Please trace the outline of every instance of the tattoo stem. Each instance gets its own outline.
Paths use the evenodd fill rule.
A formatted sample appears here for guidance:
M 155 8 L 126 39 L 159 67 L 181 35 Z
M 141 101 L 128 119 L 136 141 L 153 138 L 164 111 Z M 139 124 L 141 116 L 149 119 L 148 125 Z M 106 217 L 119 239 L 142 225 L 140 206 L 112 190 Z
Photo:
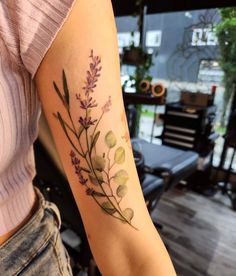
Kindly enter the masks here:
M 97 123 L 96 124 L 96 125 L 92 134 L 92 139 L 93 139 L 95 132 L 104 114 L 104 113 L 103 111 Z M 96 154 L 96 144 L 94 147 L 95 152 Z
M 110 172 L 111 168 L 110 163 L 110 155 L 109 157 L 110 153 L 110 147 L 107 153 L 108 165 L 108 175 L 107 173 L 108 177 L 108 186 L 109 186 L 112 193 L 114 199 L 117 205 L 120 212 L 122 213 L 122 211 L 119 204 L 120 202 L 118 202 L 117 198 L 114 196 L 113 191 L 111 187 L 111 183 L 110 182 L 112 178 L 112 176 L 110 179 Z M 116 163 L 114 162 L 112 166 Z M 121 197 L 120 201 L 123 199 Z
M 63 120 L 67 128 L 75 135 L 76 135 L 76 134 L 72 128 L 68 125 L 68 123 Z M 54 113 L 53 114 L 56 119 L 59 119 L 57 115 Z
M 96 125 L 92 134 L 92 138 L 93 137 L 100 122 L 104 114 L 104 113 L 103 111 L 99 119 L 96 124 Z
M 113 214 L 109 213 L 100 203 L 96 198 L 95 196 L 92 196 L 96 203 L 107 213 L 113 217 L 123 222 L 125 221 L 121 218 L 119 217 L 118 217 Z M 131 227 L 135 228 L 133 229 L 140 230 L 138 229 L 129 223 Z
M 85 130 L 83 129 L 78 137 L 75 126 L 73 121 L 72 118 L 70 111 L 70 108 L 69 108 L 67 109 L 70 120 L 72 124 L 72 126 L 73 128 L 77 139 L 83 155 L 82 157 L 85 158 L 86 162 L 87 160 L 87 156 L 85 155 L 87 155 L 84 151 L 82 145 L 80 141 L 80 137 L 82 133 Z M 89 162 L 87 162 L 88 166 L 90 169 L 91 171 L 91 167 L 89 163 Z M 87 111 L 86 113 L 86 118 L 87 116 Z M 87 128 L 86 131 L 87 133 Z
M 75 133 L 77 139 L 79 143 L 82 153 L 84 156 L 85 157 L 86 156 L 84 152 L 83 148 L 80 142 L 80 137 L 83 131 L 83 129 L 78 137 L 75 126 L 73 121 L 72 118 L 70 110 L 70 108 L 69 108 L 67 109 L 70 120 L 72 124 L 73 129 Z
M 122 213 L 121 209 L 120 211 L 120 205 L 118 209 L 116 207 L 112 201 L 107 195 L 105 190 L 104 189 L 97 176 L 95 170 L 91 161 L 91 156 L 89 156 L 90 160 L 93 173 L 97 180 L 104 194 L 106 195 L 107 199 L 113 207 L 119 214 L 122 218 L 123 221 L 125 221 L 131 226 L 136 229 L 125 217 Z M 88 141 L 87 133 L 87 129 L 86 132 L 86 140 Z M 117 202 L 116 198 L 113 196 L 115 198 L 116 202 Z

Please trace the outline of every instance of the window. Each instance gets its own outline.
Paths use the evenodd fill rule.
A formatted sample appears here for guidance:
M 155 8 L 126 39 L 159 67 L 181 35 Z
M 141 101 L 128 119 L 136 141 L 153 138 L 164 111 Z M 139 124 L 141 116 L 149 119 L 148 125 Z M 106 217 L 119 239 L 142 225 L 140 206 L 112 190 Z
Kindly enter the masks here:
M 150 31 L 147 31 L 146 36 L 146 47 L 160 47 L 161 45 L 162 33 L 163 32 L 159 30 L 155 31 L 157 30 L 152 31 L 154 30 Z
M 215 46 L 219 43 L 218 42 L 215 32 L 215 29 L 209 28 L 197 28 L 193 30 L 192 36 L 192 40 L 191 45 L 194 46 Z
M 218 61 L 214 60 L 201 60 L 199 68 L 198 77 L 198 82 L 211 83 L 217 84 L 221 85 L 222 83 L 223 76 L 224 74 L 220 66 Z
M 118 44 L 120 49 L 124 48 L 122 47 L 127 47 L 131 45 L 133 42 L 134 46 L 138 46 L 139 45 L 140 33 L 138 32 L 133 32 L 133 37 L 131 33 L 132 32 L 120 32 L 122 33 L 118 33 Z

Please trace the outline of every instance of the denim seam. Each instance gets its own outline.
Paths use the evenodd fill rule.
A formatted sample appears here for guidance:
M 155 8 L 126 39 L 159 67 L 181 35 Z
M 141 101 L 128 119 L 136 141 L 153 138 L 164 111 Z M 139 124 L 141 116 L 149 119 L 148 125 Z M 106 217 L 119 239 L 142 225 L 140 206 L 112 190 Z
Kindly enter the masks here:
M 65 247 L 65 252 L 67 263 L 67 269 L 70 273 L 72 276 L 71 271 L 70 258 L 70 257 Z
M 57 227 L 59 230 L 60 228 L 59 229 L 60 224 L 59 219 L 57 214 L 50 206 L 46 206 L 45 211 L 49 213 L 49 215 L 51 215 L 53 217 L 54 223 Z
M 61 266 L 61 263 L 59 259 L 59 255 L 56 248 L 56 244 L 57 244 L 60 233 L 59 230 L 56 236 L 55 241 L 56 242 L 49 241 L 49 243 L 51 243 L 53 247 L 53 252 L 54 250 L 55 255 L 58 265 L 61 275 L 63 276 L 63 270 Z

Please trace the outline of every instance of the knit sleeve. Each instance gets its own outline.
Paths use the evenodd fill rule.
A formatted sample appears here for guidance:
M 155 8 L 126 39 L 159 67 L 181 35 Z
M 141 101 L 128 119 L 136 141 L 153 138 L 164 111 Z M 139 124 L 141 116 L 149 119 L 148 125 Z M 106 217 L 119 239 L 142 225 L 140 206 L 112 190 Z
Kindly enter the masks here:
M 5 39 L 5 43 L 9 46 L 9 50 L 18 63 L 21 63 L 31 75 L 33 79 L 42 60 L 63 24 L 67 18 L 73 5 L 76 0 L 13 0 L 15 1 L 2 0 L 0 10 L 1 16 L 4 15 L 0 20 L 0 29 L 1 33 Z

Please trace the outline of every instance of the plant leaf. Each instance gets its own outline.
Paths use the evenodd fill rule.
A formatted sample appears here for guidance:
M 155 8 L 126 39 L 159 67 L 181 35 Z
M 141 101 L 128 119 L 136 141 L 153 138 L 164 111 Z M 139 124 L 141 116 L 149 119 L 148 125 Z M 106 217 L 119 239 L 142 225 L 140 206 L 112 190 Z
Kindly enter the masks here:
M 97 171 L 96 172 L 95 171 L 96 175 L 94 173 L 90 173 L 89 176 L 90 181 L 95 185 L 98 185 L 103 183 L 103 178 L 101 172 Z
M 127 194 L 128 188 L 126 185 L 120 185 L 117 189 L 116 193 L 118 197 L 122 198 Z
M 62 127 L 62 128 L 66 135 L 69 140 L 71 141 L 70 137 L 69 136 L 66 128 L 65 123 L 60 113 L 58 112 L 57 111 L 57 116 Z
M 125 159 L 125 151 L 123 147 L 119 147 L 115 152 L 115 154 L 114 159 L 117 164 L 121 164 L 124 163 Z
M 88 169 L 84 167 L 80 166 L 81 170 L 85 171 L 84 172 L 90 173 L 92 172 Z
M 53 81 L 53 85 L 56 92 L 63 104 L 64 106 L 65 104 L 65 103 L 62 95 L 56 83 Z
M 108 196 L 103 193 L 98 192 L 94 191 L 93 194 L 94 195 L 98 197 L 106 197 Z
M 66 75 L 64 69 L 63 70 L 63 85 L 65 97 L 66 102 L 69 106 L 69 91 L 67 82 Z
M 76 151 L 78 153 L 84 158 L 84 157 L 78 150 L 75 146 L 68 133 L 65 125 L 69 125 L 66 123 L 65 123 L 60 113 L 58 112 L 57 111 L 57 116 L 63 130 L 66 136 L 73 147 Z
M 129 208 L 127 208 L 122 212 L 123 214 L 123 215 L 127 220 L 127 221 L 131 222 L 132 219 L 134 215 L 134 213 L 133 209 Z
M 120 184 L 118 185 L 122 185 L 126 184 L 127 180 L 128 182 L 129 177 L 128 173 L 124 170 L 122 170 L 118 171 L 114 176 L 114 179 L 115 183 Z
M 111 131 L 110 131 L 106 134 L 105 139 L 105 141 L 106 145 L 110 148 L 112 148 L 116 145 L 117 141 L 115 136 L 113 132 Z
M 114 214 L 116 211 L 116 210 L 112 204 L 108 201 L 107 202 L 103 202 L 102 205 L 102 207 L 106 210 L 103 210 L 110 214 Z
M 72 128 L 62 119 L 65 126 L 66 127 L 73 133 L 76 134 Z M 59 119 L 57 114 L 55 113 L 53 113 L 53 116 L 57 119 Z
M 90 149 L 90 155 L 91 153 L 93 148 L 96 144 L 100 135 L 100 131 L 98 131 L 95 135 L 92 141 Z
M 97 155 L 93 157 L 92 160 L 93 165 L 94 169 L 99 170 L 97 171 L 101 172 L 105 169 L 106 161 L 103 157 Z

